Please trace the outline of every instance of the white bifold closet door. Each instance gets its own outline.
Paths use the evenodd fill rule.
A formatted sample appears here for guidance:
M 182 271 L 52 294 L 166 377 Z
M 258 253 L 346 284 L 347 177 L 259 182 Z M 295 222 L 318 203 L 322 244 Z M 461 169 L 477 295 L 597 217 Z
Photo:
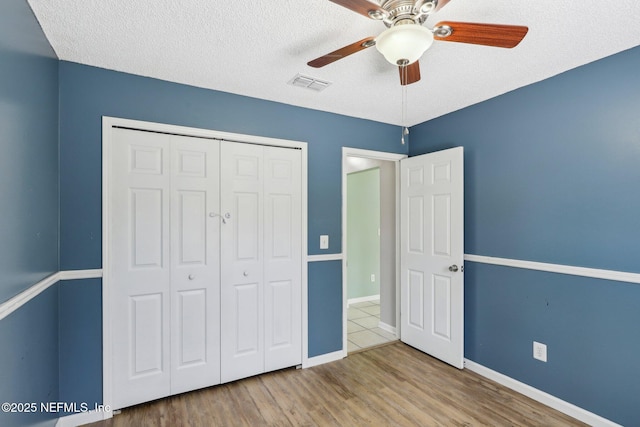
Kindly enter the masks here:
M 221 146 L 221 206 L 224 218 L 222 227 L 221 266 L 222 277 L 221 294 L 221 367 L 222 383 L 301 363 L 301 171 L 301 150 L 246 144 L 238 144 L 222 141 Z
M 182 392 L 220 383 L 220 316 L 220 258 L 219 254 L 220 218 L 215 215 L 219 212 L 219 142 L 187 137 L 113 128 L 109 164 L 109 264 L 110 305 L 112 324 L 113 407 L 120 408 Z

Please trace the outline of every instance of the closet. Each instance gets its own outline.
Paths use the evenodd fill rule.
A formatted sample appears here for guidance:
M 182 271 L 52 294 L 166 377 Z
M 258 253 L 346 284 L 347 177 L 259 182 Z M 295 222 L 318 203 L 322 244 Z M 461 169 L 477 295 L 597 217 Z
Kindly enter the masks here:
M 258 145 L 119 128 L 112 128 L 109 142 L 108 169 L 107 246 L 109 265 L 104 267 L 107 277 L 111 326 L 112 405 L 115 409 L 302 363 L 301 277 L 302 271 L 301 153 L 297 149 Z

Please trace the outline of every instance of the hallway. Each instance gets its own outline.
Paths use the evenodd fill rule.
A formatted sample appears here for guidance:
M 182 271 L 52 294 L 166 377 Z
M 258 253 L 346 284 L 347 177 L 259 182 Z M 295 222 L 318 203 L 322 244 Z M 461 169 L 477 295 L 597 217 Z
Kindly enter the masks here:
M 348 353 L 383 344 L 397 339 L 395 335 L 379 327 L 380 317 L 380 300 L 361 302 L 350 305 L 348 309 L 348 323 L 347 327 L 348 339 Z

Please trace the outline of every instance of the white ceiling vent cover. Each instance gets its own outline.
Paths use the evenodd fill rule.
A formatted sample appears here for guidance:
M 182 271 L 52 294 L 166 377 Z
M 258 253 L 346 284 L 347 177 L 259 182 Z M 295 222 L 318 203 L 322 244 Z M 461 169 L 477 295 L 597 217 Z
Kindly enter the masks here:
M 288 82 L 288 84 L 299 87 L 310 89 L 318 92 L 322 91 L 332 84 L 331 82 L 321 80 L 308 76 L 298 74 Z

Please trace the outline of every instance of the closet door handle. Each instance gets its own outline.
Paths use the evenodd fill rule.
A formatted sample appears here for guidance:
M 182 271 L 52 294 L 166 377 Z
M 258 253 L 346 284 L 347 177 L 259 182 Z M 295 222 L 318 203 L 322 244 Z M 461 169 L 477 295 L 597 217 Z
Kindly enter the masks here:
M 195 279 L 195 275 L 191 274 L 188 276 L 189 281 L 190 280 L 194 280 Z
M 244 271 L 243 274 L 244 277 L 247 277 L 249 275 L 248 271 Z
M 209 217 L 213 218 L 218 217 L 220 217 L 223 223 L 225 224 L 227 223 L 226 218 L 229 218 L 228 213 L 224 216 L 221 215 L 214 212 L 210 212 L 209 215 Z

